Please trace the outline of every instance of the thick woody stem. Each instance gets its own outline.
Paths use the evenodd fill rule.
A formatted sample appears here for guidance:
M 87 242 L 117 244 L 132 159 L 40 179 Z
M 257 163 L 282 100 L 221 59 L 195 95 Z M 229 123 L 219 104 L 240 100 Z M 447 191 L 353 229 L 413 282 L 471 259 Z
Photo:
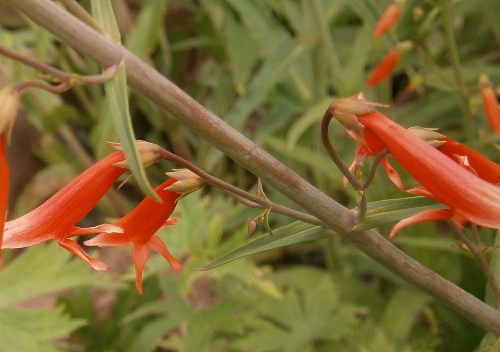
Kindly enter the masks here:
M 39 25 L 44 27 L 76 50 L 96 61 L 102 67 L 108 67 L 123 60 L 127 71 L 128 82 L 130 86 L 169 112 L 193 131 L 259 177 L 268 184 L 281 192 L 356 246 L 371 258 L 422 290 L 437 298 L 481 327 L 500 336 L 500 312 L 425 267 L 401 251 L 374 230 L 362 232 L 351 232 L 355 219 L 355 213 L 342 206 L 312 186 L 278 161 L 203 107 L 153 68 L 107 37 L 101 35 L 77 19 L 55 3 L 49 0 L 4 0 Z

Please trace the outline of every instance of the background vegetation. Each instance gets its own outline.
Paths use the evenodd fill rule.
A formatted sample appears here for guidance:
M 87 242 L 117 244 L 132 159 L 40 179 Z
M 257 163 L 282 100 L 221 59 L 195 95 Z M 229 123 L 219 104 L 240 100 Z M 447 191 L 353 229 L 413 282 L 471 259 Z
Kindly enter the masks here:
M 54 244 L 42 245 L 19 252 L 5 251 L 8 258 L 0 277 L 0 351 L 446 351 L 472 351 L 480 345 L 484 331 L 372 261 L 353 246 L 335 237 L 274 249 L 206 271 L 196 270 L 247 242 L 247 225 L 260 211 L 248 209 L 213 188 L 181 200 L 174 215 L 180 223 L 159 232 L 173 254 L 182 259 L 185 268 L 176 274 L 156 255 L 147 263 L 143 297 L 134 288 L 129 249 L 98 252 L 115 270 L 109 273 L 90 272 L 85 264 L 71 259 Z M 493 83 L 500 84 L 500 27 L 498 19 L 500 4 L 497 0 L 422 1 L 407 0 L 398 26 L 379 40 L 372 39 L 375 25 L 388 0 L 201 0 L 197 1 L 155 0 L 117 0 L 112 2 L 124 45 L 160 71 L 190 95 L 334 199 L 351 208 L 356 205 L 353 190 L 343 187 L 341 174 L 328 159 L 319 137 L 319 121 L 332 100 L 364 91 L 368 99 L 392 105 L 386 114 L 404 126 L 438 127 L 440 132 L 465 143 L 497 161 L 496 138 L 481 112 L 479 74 L 488 74 Z M 13 189 L 9 218 L 28 212 L 97 159 L 111 152 L 104 142 L 116 138 L 101 85 L 78 87 L 60 96 L 32 88 L 23 93 L 23 113 L 16 123 L 11 150 Z M 179 124 L 174 118 L 131 90 L 130 105 L 136 137 L 167 147 L 210 173 L 241 188 L 256 190 L 256 178 Z M 480 268 L 444 224 L 424 224 L 404 230 L 394 242 L 426 266 L 484 300 L 486 283 Z M 97 66 L 5 6 L 0 29 L 1 45 L 67 71 L 83 74 L 98 72 Z M 143 196 L 131 181 L 125 187 L 108 195 L 87 221 L 91 222 L 123 216 Z M 413 41 L 392 78 L 372 90 L 363 86 L 372 67 L 399 41 Z M 1 58 L 0 71 L 2 86 L 32 78 L 39 73 L 17 62 Z M 405 196 L 380 173 L 367 193 L 369 202 Z M 353 158 L 355 145 L 340 125 L 332 124 L 333 143 L 347 164 Z M 155 186 L 163 180 L 163 173 L 176 165 L 164 163 L 148 168 L 148 177 Z M 275 202 L 293 207 L 289 200 L 264 185 L 267 196 Z M 271 213 L 271 228 L 276 229 L 289 224 L 291 220 Z M 495 231 L 484 229 L 481 233 L 484 246 L 494 246 Z M 261 224 L 254 236 L 268 236 Z M 387 234 L 392 224 L 378 228 Z M 446 24 L 447 10 L 453 21 Z

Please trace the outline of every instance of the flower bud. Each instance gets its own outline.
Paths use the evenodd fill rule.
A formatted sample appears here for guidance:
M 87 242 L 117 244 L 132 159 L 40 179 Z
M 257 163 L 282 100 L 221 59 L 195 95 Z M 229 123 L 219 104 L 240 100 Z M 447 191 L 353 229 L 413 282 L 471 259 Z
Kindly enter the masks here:
M 375 107 L 387 107 L 387 105 L 372 102 L 364 99 L 363 93 L 361 93 L 356 96 L 352 96 L 336 100 L 329 105 L 329 113 L 333 116 L 348 130 L 358 131 L 364 128 L 358 121 L 356 116 L 366 114 L 375 111 Z
M 156 162 L 160 160 L 162 153 L 161 154 L 162 149 L 161 147 L 153 143 L 148 142 L 140 140 L 139 139 L 136 143 L 137 148 L 140 159 L 143 166 L 147 166 Z M 120 151 L 124 151 L 120 143 L 108 142 L 108 145 Z M 129 168 L 129 164 L 127 160 L 123 160 L 125 161 L 119 162 L 114 164 L 115 166 L 125 168 Z
M 14 121 L 20 106 L 20 99 L 18 91 L 10 87 L 5 87 L 0 90 L 0 134 L 6 133 L 7 139 L 7 143 L 11 142 L 10 141 L 10 136 Z
M 379 38 L 380 36 L 394 27 L 395 27 L 398 22 L 401 15 L 402 11 L 399 5 L 394 3 L 388 6 L 385 10 L 380 17 L 378 22 L 377 22 L 374 34 L 374 38 Z
M 187 169 L 175 169 L 171 172 L 167 172 L 166 175 L 178 181 L 164 189 L 180 194 L 187 194 L 197 190 L 203 187 L 206 183 L 203 179 L 191 171 Z
M 437 132 L 436 133 L 437 129 L 433 128 L 426 128 L 418 126 L 414 126 L 407 129 L 410 132 L 414 135 L 427 142 L 434 147 L 438 147 L 444 144 L 446 142 L 441 139 L 445 138 L 445 136 Z
M 250 236 L 255 232 L 257 225 L 257 221 L 254 219 L 253 219 L 248 222 L 247 230 L 248 236 Z

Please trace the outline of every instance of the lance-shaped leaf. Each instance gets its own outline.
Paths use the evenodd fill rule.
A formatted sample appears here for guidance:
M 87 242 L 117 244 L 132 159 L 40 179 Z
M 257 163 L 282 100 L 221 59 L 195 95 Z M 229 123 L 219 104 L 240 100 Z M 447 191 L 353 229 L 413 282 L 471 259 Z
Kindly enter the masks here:
M 410 197 L 377 201 L 368 203 L 368 209 L 366 214 L 363 219 L 352 229 L 356 231 L 362 231 L 380 226 L 388 223 L 392 223 L 409 217 L 421 211 L 428 209 L 440 209 L 445 208 L 445 206 L 437 203 L 433 200 L 422 196 L 418 196 L 414 197 Z
M 121 64 L 114 78 L 104 84 L 106 99 L 109 105 L 109 110 L 111 114 L 112 120 L 123 150 L 127 158 L 131 170 L 135 177 L 137 183 L 143 192 L 155 199 L 159 200 L 153 190 L 147 178 L 143 167 L 140 161 L 137 149 L 135 143 L 136 138 L 134 133 L 129 110 L 128 93 L 126 78 L 126 71 L 124 65 Z M 120 42 L 120 36 L 111 4 L 109 0 L 92 0 L 92 11 L 98 22 L 104 27 L 107 32 L 115 41 Z
M 198 270 L 208 270 L 242 257 L 268 250 L 307 241 L 312 241 L 326 238 L 330 236 L 322 227 L 309 224 L 298 221 L 273 231 L 273 236 L 265 235 L 255 239 L 240 247 L 232 251 L 220 258 L 202 267 Z

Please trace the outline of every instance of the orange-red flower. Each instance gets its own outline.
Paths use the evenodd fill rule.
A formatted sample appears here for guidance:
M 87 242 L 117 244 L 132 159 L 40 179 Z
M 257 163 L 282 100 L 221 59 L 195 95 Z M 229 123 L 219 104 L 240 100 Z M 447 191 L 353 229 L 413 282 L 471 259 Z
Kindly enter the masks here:
M 500 228 L 500 212 L 496 211 L 500 208 L 500 188 L 486 181 L 458 163 L 452 158 L 443 153 L 448 151 L 445 146 L 442 152 L 374 109 L 372 104 L 358 96 L 344 99 L 341 103 L 332 103 L 330 110 L 333 116 L 340 113 L 345 121 L 347 115 L 363 126 L 363 135 L 369 133 L 371 138 L 380 146 L 388 148 L 389 152 L 413 178 L 423 186 L 414 193 L 424 194 L 446 205 L 449 209 L 430 210 L 409 219 L 404 220 L 406 226 L 412 223 L 455 217 L 483 226 L 494 228 Z M 484 161 L 477 161 L 475 168 L 480 169 L 486 165 Z M 449 142 L 448 148 L 459 148 L 448 140 L 443 145 Z M 481 160 L 475 155 L 468 152 L 472 160 Z M 348 125 L 355 125 L 352 121 Z
M 119 227 L 107 224 L 89 228 L 80 228 L 75 226 L 97 203 L 121 175 L 128 170 L 125 157 L 123 151 L 117 151 L 101 160 L 86 170 L 36 209 L 20 217 L 5 224 L 4 237 L 2 248 L 22 248 L 39 244 L 53 239 L 61 246 L 82 259 L 97 270 L 105 270 L 109 267 L 103 262 L 91 257 L 75 242 L 67 238 L 91 233 L 108 232 L 123 232 Z M 161 147 L 145 142 L 138 142 L 139 152 L 143 163 L 147 164 L 154 160 L 153 152 Z
M 401 58 L 401 52 L 396 49 L 391 49 L 386 55 L 380 62 L 373 70 L 369 76 L 366 82 L 366 87 L 372 87 L 382 82 L 388 78 L 395 70 L 398 65 Z
M 374 38 L 378 38 L 386 32 L 393 28 L 397 23 L 401 15 L 401 9 L 398 5 L 394 4 L 389 5 L 386 9 L 382 14 L 377 23 L 374 33 Z
M 377 157 L 383 150 L 385 146 L 378 143 L 377 137 L 373 138 L 371 133 L 367 131 L 363 130 L 361 132 L 364 138 L 360 138 L 356 133 L 349 132 L 350 136 L 360 145 L 356 149 L 355 158 L 349 168 L 349 169 L 353 174 L 357 165 L 359 160 L 363 160 L 371 156 Z M 386 171 L 389 178 L 399 189 L 403 190 L 404 188 L 403 184 L 399 175 L 397 171 L 391 166 L 387 156 L 381 158 L 380 162 Z M 348 186 L 347 185 L 347 178 L 343 177 L 344 187 Z
M 500 105 L 497 98 L 495 91 L 493 87 L 489 82 L 485 82 L 481 89 L 481 96 L 483 104 L 483 109 L 486 116 L 495 134 L 500 136 Z
M 440 202 L 446 205 L 455 213 L 467 220 L 482 226 L 500 228 L 500 214 L 497 210 L 500 206 L 500 189 L 468 171 L 448 157 L 377 111 L 357 116 L 359 122 L 368 130 L 378 137 L 404 169 Z
M 176 220 L 168 219 L 176 207 L 177 201 L 181 194 L 167 190 L 166 188 L 174 184 L 178 180 L 170 178 L 157 187 L 155 191 L 161 199 L 161 203 L 156 201 L 147 196 L 137 207 L 124 217 L 116 221 L 114 225 L 123 229 L 123 233 L 102 233 L 89 240 L 83 242 L 87 245 L 92 246 L 124 246 L 132 244 L 132 255 L 135 266 L 136 274 L 136 287 L 139 293 L 142 294 L 142 277 L 144 268 L 148 258 L 148 247 L 154 250 L 164 257 L 175 270 L 180 270 L 182 267 L 181 263 L 171 255 L 166 246 L 159 237 L 154 234 L 163 226 L 176 224 Z
M 9 142 L 11 130 L 20 105 L 19 92 L 11 87 L 5 87 L 0 90 L 0 248 L 3 241 L 4 225 L 5 225 L 8 202 L 9 186 L 9 171 L 6 153 L 6 146 Z M 2 267 L 2 255 L 0 249 L 0 270 Z
M 470 170 L 483 180 L 493 184 L 500 184 L 500 165 L 492 161 L 481 154 L 471 149 L 464 145 L 449 138 L 445 137 L 440 139 L 443 143 L 437 147 L 439 151 L 456 161 L 460 163 L 460 158 L 466 157 Z

